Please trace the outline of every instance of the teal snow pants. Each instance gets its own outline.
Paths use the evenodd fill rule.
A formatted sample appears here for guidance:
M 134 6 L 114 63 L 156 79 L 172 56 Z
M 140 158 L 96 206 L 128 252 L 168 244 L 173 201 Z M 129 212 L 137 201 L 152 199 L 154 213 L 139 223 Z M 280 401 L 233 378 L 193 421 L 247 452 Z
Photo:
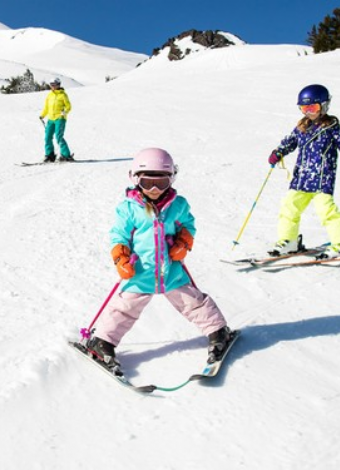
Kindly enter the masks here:
M 64 134 L 66 125 L 66 120 L 62 118 L 55 120 L 48 120 L 46 124 L 45 131 L 45 156 L 47 156 L 55 153 L 54 150 L 53 139 L 54 135 L 59 146 L 61 156 L 65 157 L 69 157 L 71 154 L 70 150 L 66 141 L 64 138 Z

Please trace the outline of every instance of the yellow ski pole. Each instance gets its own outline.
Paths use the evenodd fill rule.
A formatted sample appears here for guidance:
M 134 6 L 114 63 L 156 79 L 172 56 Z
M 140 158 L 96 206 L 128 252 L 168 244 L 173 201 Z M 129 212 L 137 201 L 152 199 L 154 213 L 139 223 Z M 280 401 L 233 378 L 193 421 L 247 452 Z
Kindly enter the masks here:
M 233 242 L 233 246 L 232 250 L 239 244 L 239 240 L 241 237 L 244 230 L 259 199 L 267 183 L 272 172 L 276 165 L 272 165 L 258 194 L 253 204 L 251 209 L 248 214 L 236 238 Z

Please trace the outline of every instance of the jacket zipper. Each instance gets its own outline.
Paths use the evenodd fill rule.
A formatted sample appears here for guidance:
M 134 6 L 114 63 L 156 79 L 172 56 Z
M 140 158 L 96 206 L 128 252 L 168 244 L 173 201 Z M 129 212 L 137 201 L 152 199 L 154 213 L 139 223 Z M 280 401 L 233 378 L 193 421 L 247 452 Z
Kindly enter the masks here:
M 164 259 L 165 243 L 164 228 L 164 224 L 156 218 L 153 223 L 154 229 L 155 256 L 155 289 L 156 293 L 165 293 L 164 272 L 164 264 L 165 266 Z
M 165 260 L 164 256 L 165 252 L 165 245 L 166 241 L 165 234 L 164 223 L 162 219 L 162 212 L 171 204 L 172 200 L 165 204 L 159 212 L 158 208 L 153 204 L 152 204 L 155 216 L 153 223 L 154 234 L 155 252 L 155 293 L 165 293 L 165 283 L 164 276 Z

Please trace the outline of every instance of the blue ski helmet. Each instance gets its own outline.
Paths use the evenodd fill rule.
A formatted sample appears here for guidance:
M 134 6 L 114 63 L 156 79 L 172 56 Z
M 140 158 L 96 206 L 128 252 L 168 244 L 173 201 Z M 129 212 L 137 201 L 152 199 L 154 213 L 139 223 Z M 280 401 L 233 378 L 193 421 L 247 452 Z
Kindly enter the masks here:
M 326 114 L 328 110 L 331 99 L 328 89 L 322 85 L 314 84 L 315 85 L 310 85 L 302 89 L 299 94 L 297 103 L 299 106 L 312 104 L 319 103 L 321 106 L 321 110 L 322 114 Z

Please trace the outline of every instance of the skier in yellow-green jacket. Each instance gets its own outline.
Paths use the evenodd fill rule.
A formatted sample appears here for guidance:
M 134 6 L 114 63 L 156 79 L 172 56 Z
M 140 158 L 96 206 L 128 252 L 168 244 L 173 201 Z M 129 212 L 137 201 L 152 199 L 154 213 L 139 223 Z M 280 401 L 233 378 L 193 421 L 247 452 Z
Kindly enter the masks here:
M 54 162 L 56 159 L 56 155 L 54 150 L 53 137 L 55 136 L 57 142 L 60 148 L 60 154 L 59 161 L 74 161 L 73 154 L 72 155 L 64 136 L 67 116 L 71 109 L 71 104 L 67 94 L 61 86 L 61 82 L 59 78 L 55 78 L 50 84 L 51 90 L 47 96 L 45 102 L 44 107 L 39 118 L 43 121 L 46 115 L 48 119 L 45 125 L 45 157 L 44 162 Z

